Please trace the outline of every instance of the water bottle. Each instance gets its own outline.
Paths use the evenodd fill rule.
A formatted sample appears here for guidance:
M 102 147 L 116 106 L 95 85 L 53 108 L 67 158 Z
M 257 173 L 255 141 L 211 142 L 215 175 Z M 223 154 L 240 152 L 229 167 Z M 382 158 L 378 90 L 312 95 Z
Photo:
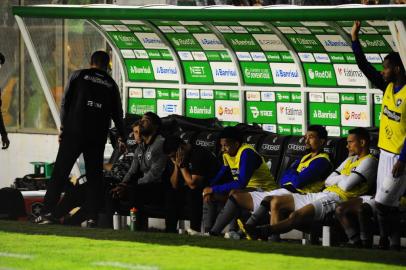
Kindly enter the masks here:
M 136 219 L 137 209 L 135 208 L 131 208 L 130 211 L 130 229 L 131 231 L 135 231 L 136 229 Z
M 272 166 L 272 161 L 270 160 L 269 159 L 266 163 L 267 166 L 270 170 Z
M 117 212 L 115 212 L 113 216 L 113 229 L 116 230 L 120 230 L 120 225 L 121 219 L 120 214 L 119 216 Z

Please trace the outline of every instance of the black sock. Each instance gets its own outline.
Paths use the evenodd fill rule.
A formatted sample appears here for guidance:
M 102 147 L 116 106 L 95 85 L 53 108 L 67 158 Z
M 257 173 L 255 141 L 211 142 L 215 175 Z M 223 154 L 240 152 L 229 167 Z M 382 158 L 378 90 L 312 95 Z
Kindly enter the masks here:
M 372 228 L 373 220 L 373 214 L 372 209 L 370 205 L 366 203 L 363 203 L 360 207 L 360 209 L 358 215 L 358 219 L 360 226 L 360 237 L 362 242 L 364 246 L 368 248 L 372 247 L 373 238 L 373 226 Z
M 221 213 L 218 215 L 214 225 L 211 230 L 212 233 L 217 234 L 221 233 L 221 232 L 226 226 L 228 224 L 235 218 L 237 217 L 240 211 L 240 207 L 236 201 L 234 197 L 230 196 L 225 205 Z
M 247 219 L 246 225 L 252 226 L 256 226 L 260 221 L 264 219 L 265 216 L 267 216 L 270 209 L 270 202 L 266 200 L 263 200 L 258 208 L 251 216 L 248 220 Z

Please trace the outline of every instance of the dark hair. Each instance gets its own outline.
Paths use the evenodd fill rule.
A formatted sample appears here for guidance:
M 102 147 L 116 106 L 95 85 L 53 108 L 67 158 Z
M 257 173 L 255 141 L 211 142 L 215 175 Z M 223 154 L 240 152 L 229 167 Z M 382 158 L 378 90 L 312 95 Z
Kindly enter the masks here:
M 243 139 L 243 137 L 240 131 L 240 130 L 235 127 L 225 127 L 220 133 L 219 138 L 222 139 L 230 139 L 240 142 L 238 143 L 242 143 Z
M 134 127 L 138 127 L 140 125 L 140 121 L 138 120 L 134 122 L 131 126 L 132 130 Z
M 162 123 L 161 118 L 156 114 L 152 112 L 147 112 L 143 114 L 145 115 L 144 116 L 148 117 L 153 125 L 157 127 L 158 127 L 158 129 L 161 127 Z
M 367 145 L 371 144 L 370 143 L 370 135 L 367 129 L 360 127 L 359 127 L 349 130 L 348 134 L 352 134 L 356 135 L 359 140 L 363 139 L 364 140 L 365 140 Z
M 170 137 L 166 137 L 163 146 L 163 150 L 164 154 L 168 155 L 174 152 L 176 152 L 180 145 L 185 144 L 185 143 L 181 138 L 174 136 L 168 136 Z
M 390 52 L 389 54 L 385 56 L 384 60 L 386 60 L 392 65 L 395 67 L 399 67 L 400 68 L 402 73 L 404 74 L 405 72 L 405 67 L 404 67 L 399 53 L 397 52 Z
M 106 69 L 106 71 L 108 67 L 110 62 L 110 58 L 108 54 L 104 51 L 97 51 L 93 53 L 91 57 L 91 65 L 94 65 L 103 69 Z
M 0 55 L 0 65 L 3 65 L 5 61 L 5 58 L 3 54 L 1 52 Z
M 325 127 L 320 125 L 313 125 L 309 126 L 307 130 L 310 131 L 316 132 L 319 138 L 319 139 L 323 139 L 327 140 L 327 131 Z

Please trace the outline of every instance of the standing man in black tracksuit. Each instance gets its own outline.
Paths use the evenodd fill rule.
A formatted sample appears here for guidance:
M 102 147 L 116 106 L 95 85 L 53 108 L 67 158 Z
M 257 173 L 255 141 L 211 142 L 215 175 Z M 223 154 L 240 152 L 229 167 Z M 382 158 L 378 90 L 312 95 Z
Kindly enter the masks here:
M 44 200 L 44 206 L 41 215 L 34 221 L 39 224 L 46 224 L 53 223 L 52 214 L 59 200 L 65 184 L 68 180 L 69 174 L 78 156 L 83 153 L 88 184 L 84 208 L 88 219 L 88 226 L 94 226 L 100 202 L 102 198 L 102 186 L 103 154 L 111 118 L 120 133 L 119 142 L 123 146 L 125 134 L 122 118 L 123 114 L 120 96 L 117 85 L 107 72 L 110 59 L 107 53 L 102 51 L 96 51 L 91 58 L 91 68 L 75 71 L 71 76 L 65 90 L 61 105 L 61 125 L 59 138 L 60 144 L 53 173 Z
M 1 88 L 0 90 L 0 132 L 2 144 L 2 149 L 6 149 L 9 147 L 10 141 L 9 141 L 5 127 L 2 116 L 1 107 L 2 103 L 1 98 Z M 5 59 L 4 55 L 0 53 L 0 69 L 3 64 L 4 64 L 5 60 Z

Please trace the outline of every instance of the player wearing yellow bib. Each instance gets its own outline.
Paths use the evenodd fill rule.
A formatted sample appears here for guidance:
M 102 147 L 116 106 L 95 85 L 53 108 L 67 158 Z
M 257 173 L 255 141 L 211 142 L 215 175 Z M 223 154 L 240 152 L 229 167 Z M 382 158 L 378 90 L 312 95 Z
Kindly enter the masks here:
M 249 221 L 253 224 L 260 220 L 265 219 L 269 210 L 269 203 L 273 196 L 279 196 L 293 193 L 315 192 L 320 191 L 324 185 L 324 181 L 331 171 L 332 167 L 328 156 L 323 150 L 327 137 L 327 131 L 323 126 L 317 125 L 311 125 L 308 129 L 304 137 L 306 148 L 309 153 L 305 154 L 302 158 L 297 159 L 290 167 L 285 170 L 280 182 L 280 188 L 274 187 L 271 191 L 261 190 L 241 190 L 234 192 L 229 198 L 222 212 L 217 218 L 215 223 L 211 231 L 214 234 L 219 234 L 232 219 L 239 216 L 242 210 L 248 210 L 254 213 Z M 266 198 L 266 202 L 261 202 Z M 267 209 L 263 209 L 265 204 Z M 260 207 L 261 209 L 257 212 Z
M 398 207 L 400 198 L 406 189 L 406 176 L 405 172 L 406 158 L 406 146 L 405 142 L 406 136 L 406 76 L 404 66 L 398 53 L 393 52 L 388 54 L 384 59 L 383 64 L 383 71 L 380 73 L 367 61 L 359 41 L 358 36 L 361 25 L 357 20 L 354 24 L 351 34 L 353 51 L 358 65 L 360 69 L 369 80 L 378 88 L 384 91 L 382 106 L 379 134 L 379 140 L 378 145 L 381 150 L 378 167 L 377 186 L 376 194 L 374 199 L 371 203 L 376 204 L 377 214 L 380 231 L 381 242 L 385 247 L 389 234 L 391 239 L 390 245 L 395 248 L 400 246 L 399 228 L 400 224 L 399 211 Z
M 324 221 L 327 215 L 333 213 L 338 203 L 364 194 L 375 181 L 376 177 L 377 161 L 369 152 L 369 146 L 370 140 L 368 131 L 363 128 L 356 128 L 349 131 L 347 141 L 347 145 L 350 155 L 325 181 L 326 188 L 322 192 L 303 194 L 294 193 L 289 195 L 274 197 L 271 203 L 271 216 L 277 218 L 272 218 L 271 225 L 260 226 L 256 228 L 248 225 L 242 225 L 241 228 L 249 234 L 260 235 L 261 238 L 272 233 L 284 233 L 294 229 L 306 229 L 315 221 Z M 282 211 L 290 213 L 289 219 L 280 220 L 280 212 Z
M 220 133 L 220 140 L 221 150 L 223 154 L 223 165 L 220 170 L 214 178 L 210 180 L 210 186 L 203 189 L 203 197 L 207 208 L 212 209 L 214 202 L 222 201 L 225 202 L 232 191 L 245 189 L 248 190 L 261 190 L 268 191 L 276 188 L 276 184 L 274 179 L 262 156 L 260 156 L 252 146 L 242 143 L 242 135 L 236 127 L 227 127 Z M 214 221 L 210 214 L 206 213 L 203 218 L 206 232 L 210 229 Z M 226 183 L 221 184 L 220 181 L 226 179 Z M 211 210 L 205 212 L 211 213 Z

